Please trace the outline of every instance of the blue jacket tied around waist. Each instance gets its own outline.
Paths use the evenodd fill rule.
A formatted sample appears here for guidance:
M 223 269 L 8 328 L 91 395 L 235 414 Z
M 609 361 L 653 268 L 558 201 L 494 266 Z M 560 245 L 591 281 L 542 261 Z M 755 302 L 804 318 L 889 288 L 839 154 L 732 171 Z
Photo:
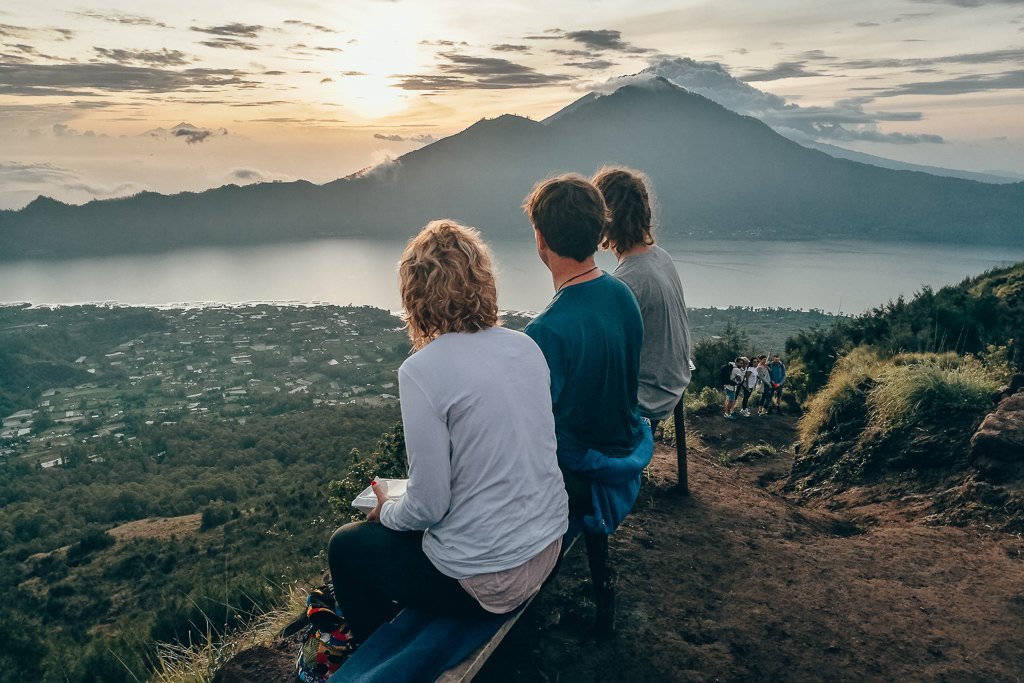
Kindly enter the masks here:
M 640 442 L 630 454 L 624 457 L 610 457 L 593 449 L 562 452 L 558 457 L 566 468 L 591 480 L 591 497 L 594 513 L 583 517 L 583 525 L 586 531 L 593 534 L 611 535 L 631 510 L 637 498 L 641 484 L 641 474 L 653 457 L 653 436 L 650 426 L 645 419 L 642 423 L 642 437 Z

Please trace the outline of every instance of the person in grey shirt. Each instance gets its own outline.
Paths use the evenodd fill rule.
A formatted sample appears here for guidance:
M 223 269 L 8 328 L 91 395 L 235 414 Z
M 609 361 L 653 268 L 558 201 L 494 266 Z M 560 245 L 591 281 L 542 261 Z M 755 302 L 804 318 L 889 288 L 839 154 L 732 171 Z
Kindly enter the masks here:
M 692 355 L 690 329 L 681 281 L 670 255 L 654 242 L 652 200 L 644 175 L 635 170 L 621 167 L 605 167 L 595 175 L 592 182 L 602 193 L 611 215 L 604 234 L 602 247 L 611 250 L 619 260 L 613 275 L 628 285 L 639 303 L 644 326 L 644 338 L 641 352 L 638 395 L 641 413 L 655 424 L 671 416 L 690 381 Z
M 527 335 L 500 327 L 491 257 L 476 231 L 449 221 L 432 221 L 408 244 L 399 266 L 402 299 L 414 352 L 398 370 L 402 415 L 410 477 L 404 497 L 391 499 L 382 485 L 373 485 L 379 503 L 364 522 L 347 524 L 334 533 L 327 552 L 336 598 L 357 644 L 393 615 L 396 606 L 413 605 L 435 613 L 471 616 L 512 611 L 536 592 L 556 564 L 568 520 L 568 501 L 556 456 L 556 439 L 547 362 L 539 347 Z

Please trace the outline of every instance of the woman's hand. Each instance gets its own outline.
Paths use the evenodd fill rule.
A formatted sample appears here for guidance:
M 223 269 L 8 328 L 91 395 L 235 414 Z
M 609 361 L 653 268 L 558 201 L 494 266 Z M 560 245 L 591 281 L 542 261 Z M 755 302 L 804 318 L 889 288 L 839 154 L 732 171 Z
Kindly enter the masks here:
M 372 490 L 376 496 L 378 501 L 376 506 L 367 516 L 367 521 L 379 521 L 380 514 L 383 503 L 391 498 L 387 495 L 386 487 L 379 484 L 375 480 L 370 482 Z

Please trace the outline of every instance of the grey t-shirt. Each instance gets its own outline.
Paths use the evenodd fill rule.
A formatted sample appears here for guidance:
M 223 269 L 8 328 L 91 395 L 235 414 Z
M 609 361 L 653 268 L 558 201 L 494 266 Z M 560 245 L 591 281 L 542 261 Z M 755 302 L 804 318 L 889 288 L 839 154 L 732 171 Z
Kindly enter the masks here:
M 641 353 L 638 396 L 642 415 L 652 419 L 665 419 L 671 415 L 690 380 L 691 374 L 689 364 L 692 357 L 689 322 L 680 278 L 669 254 L 659 246 L 653 245 L 647 252 L 625 257 L 612 274 L 630 287 L 639 304 L 644 325 L 644 339 Z

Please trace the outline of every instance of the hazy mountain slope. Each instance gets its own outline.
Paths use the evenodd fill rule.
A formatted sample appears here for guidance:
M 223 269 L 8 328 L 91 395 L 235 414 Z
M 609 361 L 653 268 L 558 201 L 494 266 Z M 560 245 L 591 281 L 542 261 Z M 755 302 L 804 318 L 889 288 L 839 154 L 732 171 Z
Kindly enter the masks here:
M 1014 178 L 1008 175 L 1002 175 L 997 172 L 976 172 L 911 163 L 855 151 L 834 145 L 820 142 L 804 142 L 804 146 L 822 151 L 831 156 L 895 170 L 905 170 L 922 172 L 940 176 L 957 178 L 987 183 L 1004 184 L 1019 182 L 1020 178 Z
M 81 254 L 306 239 L 322 236 L 408 236 L 430 219 L 449 216 L 477 226 L 491 239 L 527 239 L 530 231 L 519 205 L 534 182 L 554 173 L 573 169 L 588 174 L 605 163 L 625 163 L 649 172 L 659 196 L 664 234 L 715 237 L 778 237 L 800 239 L 827 237 L 998 243 L 1015 238 L 1024 222 L 1024 183 L 998 186 L 904 171 L 895 171 L 835 158 L 787 140 L 756 119 L 744 117 L 658 78 L 643 84 L 626 86 L 610 95 L 583 99 L 544 124 L 509 115 L 479 122 L 464 131 L 401 157 L 397 162 L 320 186 L 305 182 L 261 184 L 166 196 L 150 193 L 74 207 L 41 198 L 19 212 L 0 212 L 1 258 Z

